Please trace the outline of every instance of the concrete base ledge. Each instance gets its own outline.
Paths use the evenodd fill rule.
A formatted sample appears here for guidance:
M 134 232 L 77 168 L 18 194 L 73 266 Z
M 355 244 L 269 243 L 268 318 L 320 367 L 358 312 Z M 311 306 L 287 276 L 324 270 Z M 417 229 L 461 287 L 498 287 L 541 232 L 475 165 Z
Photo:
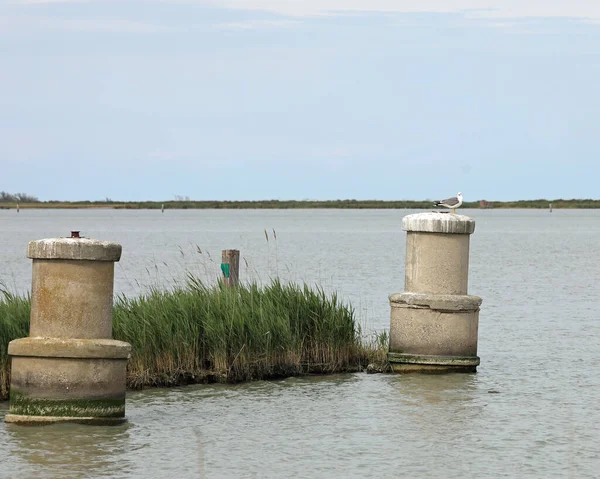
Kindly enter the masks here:
M 476 373 L 477 366 L 453 366 L 431 365 L 396 363 L 391 363 L 391 368 L 394 373 L 405 374 L 413 373 L 424 374 L 440 374 L 463 373 Z
M 432 374 L 455 373 L 474 373 L 480 362 L 479 357 L 461 357 L 439 356 L 415 355 L 396 353 L 388 353 L 388 359 L 393 371 L 397 373 L 428 373 Z
M 88 417 L 72 417 L 50 416 L 32 416 L 13 414 L 7 414 L 5 417 L 5 422 L 23 425 L 49 425 L 57 423 L 73 423 L 91 425 L 117 425 L 125 423 L 128 420 L 124 417 L 116 418 Z
M 458 311 L 462 312 L 471 311 L 478 311 L 483 299 L 476 296 L 464 295 L 429 294 L 405 292 L 390 295 L 389 299 L 391 307 L 404 308 L 408 307 L 423 308 L 427 308 L 438 311 Z
M 480 363 L 480 358 L 477 356 L 471 357 L 449 356 L 425 355 L 419 355 L 389 352 L 388 355 L 388 362 L 393 363 L 415 364 L 424 365 L 453 366 L 478 366 Z
M 73 358 L 81 358 L 90 359 L 94 358 L 105 359 L 128 359 L 130 356 L 131 348 L 130 344 L 122 341 L 107 339 L 72 339 L 50 338 L 29 337 L 14 340 L 9 343 L 8 348 L 8 354 L 14 356 Z

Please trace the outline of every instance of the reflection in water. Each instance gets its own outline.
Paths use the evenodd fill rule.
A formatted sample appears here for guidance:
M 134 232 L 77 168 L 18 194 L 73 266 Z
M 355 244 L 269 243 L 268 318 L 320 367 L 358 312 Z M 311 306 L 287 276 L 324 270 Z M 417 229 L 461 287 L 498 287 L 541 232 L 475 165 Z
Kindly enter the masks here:
M 398 396 L 409 405 L 417 405 L 425 403 L 434 406 L 444 405 L 452 407 L 454 405 L 461 406 L 465 404 L 465 401 L 472 401 L 475 395 L 478 391 L 477 374 L 450 374 L 446 375 L 428 374 L 409 374 L 401 376 L 395 376 L 396 381 L 391 382 L 398 393 Z
M 456 418 L 469 417 L 483 406 L 480 398 L 482 393 L 478 387 L 477 374 L 424 375 L 416 374 L 399 377 L 392 383 L 400 401 L 407 407 L 417 408 L 424 417 L 430 416 L 432 410 L 441 409 L 448 413 L 454 414 Z
M 405 427 L 411 431 L 412 440 L 422 443 L 424 447 L 429 448 L 434 447 L 439 450 L 448 451 L 452 448 L 465 443 L 474 428 L 474 424 L 485 407 L 482 397 L 485 392 L 478 382 L 477 374 L 431 375 L 412 374 L 403 376 L 395 376 L 390 382 L 397 400 L 403 406 L 397 410 L 409 424 Z M 407 416 L 406 411 L 411 411 Z
M 129 437 L 129 425 L 125 424 L 111 427 L 105 426 L 89 426 L 66 424 L 51 425 L 40 427 L 6 424 L 6 433 L 10 446 L 10 453 L 21 459 L 20 472 L 31 470 L 39 477 L 55 477 L 56 472 L 60 467 L 62 477 L 68 478 L 128 475 L 134 469 L 126 454 Z

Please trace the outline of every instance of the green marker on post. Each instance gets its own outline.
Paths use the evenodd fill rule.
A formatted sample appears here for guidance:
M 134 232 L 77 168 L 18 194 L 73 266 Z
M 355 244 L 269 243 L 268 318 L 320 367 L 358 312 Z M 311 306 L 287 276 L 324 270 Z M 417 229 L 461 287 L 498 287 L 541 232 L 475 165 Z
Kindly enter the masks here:
M 238 284 L 239 278 L 239 250 L 222 250 L 221 261 L 221 268 L 223 275 L 222 282 L 225 287 L 234 287 Z
M 221 263 L 221 269 L 225 278 L 229 278 L 230 277 L 230 273 L 229 269 L 230 265 L 227 263 Z

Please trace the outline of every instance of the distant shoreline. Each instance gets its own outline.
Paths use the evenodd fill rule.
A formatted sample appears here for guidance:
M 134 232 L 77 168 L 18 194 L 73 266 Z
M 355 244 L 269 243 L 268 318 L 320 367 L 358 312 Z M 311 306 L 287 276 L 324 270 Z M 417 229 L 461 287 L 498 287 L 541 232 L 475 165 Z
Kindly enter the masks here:
M 196 209 L 435 209 L 432 201 L 391 201 L 369 200 L 287 201 L 270 200 L 262 201 L 166 201 L 126 202 L 82 201 L 72 202 L 54 201 L 23 203 L 0 203 L 0 209 L 34 209 L 159 209 Z M 586 199 L 579 199 L 565 200 L 561 199 L 551 200 L 539 200 L 499 201 L 488 202 L 478 201 L 464 203 L 462 208 L 491 209 L 549 209 L 551 203 L 553 209 L 595 209 L 600 208 L 600 200 Z

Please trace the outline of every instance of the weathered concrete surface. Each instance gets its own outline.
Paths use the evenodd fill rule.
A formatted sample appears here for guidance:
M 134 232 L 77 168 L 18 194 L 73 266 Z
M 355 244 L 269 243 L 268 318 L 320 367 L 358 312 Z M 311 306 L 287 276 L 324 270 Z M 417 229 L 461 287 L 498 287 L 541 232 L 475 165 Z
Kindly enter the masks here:
M 423 294 L 408 292 L 403 293 L 396 293 L 389 296 L 389 300 L 392 307 L 407 307 L 411 306 L 418 307 L 426 307 L 433 310 L 442 311 L 474 311 L 478 310 L 482 302 L 482 298 L 476 296 L 466 295 L 452 295 L 430 294 Z
M 407 233 L 405 279 L 405 293 L 390 295 L 390 342 L 388 359 L 395 372 L 427 372 L 431 373 L 454 372 L 474 372 L 480 361 L 477 355 L 479 308 L 482 302 L 481 298 L 468 295 L 468 279 L 470 236 L 475 230 L 475 221 L 467 216 L 437 213 L 420 213 L 403 217 L 403 228 Z
M 390 330 L 390 352 L 406 353 L 420 355 L 457 356 L 466 357 L 477 356 L 478 324 L 479 310 L 463 311 L 438 311 L 423 307 L 404 307 L 392 302 Z
M 405 290 L 409 292 L 435 294 L 453 294 L 466 295 L 468 286 L 469 248 L 469 234 L 439 234 L 412 232 L 407 232 L 405 279 Z
M 401 359 L 404 363 L 409 364 L 425 366 L 425 365 L 442 366 L 474 366 L 479 365 L 480 361 L 478 357 L 443 356 L 427 355 L 415 355 L 399 353 L 390 353 L 390 357 L 396 359 Z
M 27 256 L 33 258 L 30 337 L 11 341 L 8 350 L 12 361 L 11 374 L 10 409 L 5 421 L 26 424 L 44 424 L 56 422 L 72 422 L 96 424 L 113 424 L 125 421 L 126 364 L 132 349 L 128 343 L 112 340 L 112 326 L 114 263 L 121 257 L 121 246 L 115 243 L 79 238 L 60 238 L 30 242 Z
M 448 213 L 426 212 L 404 216 L 402 223 L 402 229 L 408 232 L 424 232 L 448 234 L 472 234 L 475 229 L 475 221 L 471 218 L 467 216 Z
M 112 322 L 114 267 L 114 262 L 79 260 L 55 260 L 35 259 L 33 263 L 30 336 L 35 337 L 74 338 L 112 338 Z
M 126 342 L 109 339 L 74 339 L 29 337 L 11 341 L 8 346 L 8 354 L 12 356 L 16 356 L 72 358 L 81 358 L 90 359 L 94 358 L 109 359 L 129 359 L 132 346 Z
M 124 399 L 126 387 L 126 359 L 72 358 L 13 356 L 12 361 L 11 386 L 11 405 L 16 394 L 41 400 L 85 400 L 108 399 Z
M 30 242 L 27 249 L 27 257 L 33 259 L 52 259 L 75 260 L 102 261 L 115 262 L 120 260 L 122 249 L 121 244 L 106 241 L 102 241 L 86 238 L 53 238 L 51 239 L 43 239 Z

